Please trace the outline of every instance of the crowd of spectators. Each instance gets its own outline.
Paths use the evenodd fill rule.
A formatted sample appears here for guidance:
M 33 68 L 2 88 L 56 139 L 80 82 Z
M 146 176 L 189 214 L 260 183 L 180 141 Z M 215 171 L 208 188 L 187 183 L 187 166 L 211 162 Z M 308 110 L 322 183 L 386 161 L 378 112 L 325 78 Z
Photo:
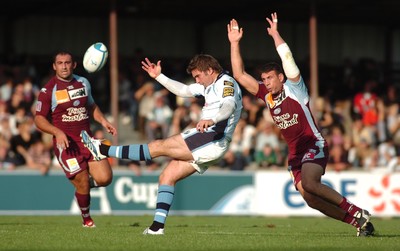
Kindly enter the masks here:
M 400 170 L 400 97 L 398 83 L 383 83 L 378 65 L 374 60 L 361 60 L 355 66 L 347 60 L 338 70 L 320 75 L 320 96 L 311 102 L 311 106 L 314 111 L 315 119 L 330 147 L 330 159 L 326 169 L 338 171 L 353 170 L 372 170 L 380 167 L 390 172 Z M 49 75 L 39 76 L 33 64 L 12 65 L 0 64 L 0 170 L 14 170 L 21 167 L 38 170 L 44 175 L 52 168 L 59 168 L 52 152 L 52 140 L 50 135 L 42 133 L 35 128 L 33 121 L 36 98 L 41 87 L 47 80 Z M 157 83 L 148 78 L 140 68 L 141 54 L 121 66 L 119 80 L 119 108 L 122 115 L 122 123 L 126 124 L 144 140 L 148 141 L 173 135 L 193 126 L 199 119 L 203 100 L 177 98 Z M 227 170 L 286 170 L 287 148 L 263 103 L 244 91 L 243 100 L 243 112 L 234 134 L 230 148 L 216 168 Z M 104 112 L 109 112 L 109 103 L 107 77 L 104 73 L 96 75 L 96 79 L 88 79 L 96 84 L 93 91 L 95 99 Z M 185 82 L 191 81 L 185 73 L 185 61 L 172 59 L 170 63 L 164 62 L 166 72 L 175 79 Z M 140 175 L 143 165 L 137 162 L 124 162 L 123 165 Z M 144 164 L 148 170 L 158 170 L 166 160 L 162 159 Z M 258 76 L 256 67 L 253 75 Z M 96 130 L 96 135 L 104 135 Z

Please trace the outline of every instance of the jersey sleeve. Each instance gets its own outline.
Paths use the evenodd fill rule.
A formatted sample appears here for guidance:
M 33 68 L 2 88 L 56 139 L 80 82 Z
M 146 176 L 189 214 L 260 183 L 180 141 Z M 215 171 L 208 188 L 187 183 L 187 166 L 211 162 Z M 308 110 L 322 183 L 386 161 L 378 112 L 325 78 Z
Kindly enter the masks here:
M 95 103 L 95 101 L 92 95 L 91 89 L 91 85 L 88 79 L 84 77 L 76 75 L 74 75 L 75 78 L 85 86 L 87 93 L 88 99 L 87 103 L 89 106 L 93 106 Z
M 194 97 L 199 98 L 199 97 L 204 96 L 204 92 L 205 90 L 204 86 L 200 84 L 194 83 L 195 84 L 190 84 L 189 86 L 189 90 Z
M 266 99 L 266 95 L 269 93 L 265 86 L 262 82 L 258 82 L 259 86 L 258 91 L 255 95 L 255 97 L 260 99 L 264 101 L 264 103 Z
M 42 116 L 46 117 L 49 115 L 51 108 L 51 96 L 52 90 L 50 90 L 46 87 L 44 87 L 40 90 L 36 104 L 36 115 L 42 115 Z
M 299 92 L 306 93 L 308 92 L 308 89 L 305 83 L 303 78 L 302 77 L 301 75 L 300 78 L 298 81 L 299 82 L 293 82 L 288 79 L 286 82 L 286 84 L 290 85 L 293 89 L 298 89 Z
M 285 84 L 290 88 L 292 93 L 299 99 L 297 100 L 303 104 L 307 104 L 308 103 L 310 98 L 309 97 L 308 89 L 302 77 L 300 75 L 300 78 L 298 82 L 296 83 L 292 82 L 289 80 L 287 80 Z
M 224 100 L 230 99 L 234 101 L 236 104 L 236 100 L 235 97 L 237 94 L 235 88 L 234 80 L 230 78 L 227 78 L 222 81 L 222 85 L 218 85 L 217 90 L 218 91 L 221 98 L 222 98 L 222 102 L 224 102 Z

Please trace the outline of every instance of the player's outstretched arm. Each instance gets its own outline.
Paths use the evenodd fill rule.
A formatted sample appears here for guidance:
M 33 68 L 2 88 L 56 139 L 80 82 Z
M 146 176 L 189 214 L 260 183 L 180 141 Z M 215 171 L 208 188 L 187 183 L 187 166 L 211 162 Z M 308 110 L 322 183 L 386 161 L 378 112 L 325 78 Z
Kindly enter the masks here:
M 161 74 L 161 60 L 157 61 L 157 64 L 152 63 L 148 58 L 145 58 L 145 60 L 141 62 L 142 66 L 142 69 L 146 71 L 149 75 L 150 77 L 155 79 L 157 77 Z
M 243 35 L 243 28 L 239 28 L 238 22 L 233 18 L 227 26 L 228 38 L 230 42 L 231 56 L 231 61 L 233 76 L 239 83 L 242 86 L 248 91 L 254 95 L 258 92 L 259 85 L 256 79 L 254 78 L 245 71 L 244 63 L 241 56 L 240 47 L 239 43 Z
M 278 32 L 278 17 L 276 12 L 271 14 L 271 18 L 266 17 L 266 19 L 270 26 L 267 29 L 268 34 L 273 38 L 275 45 L 277 51 L 282 61 L 282 65 L 286 76 L 290 81 L 294 82 L 298 82 L 300 78 L 300 73 L 299 69 L 296 64 L 291 51 L 289 47 Z
M 155 79 L 166 88 L 171 92 L 178 96 L 185 97 L 193 97 L 192 93 L 190 91 L 188 86 L 180 82 L 171 79 L 161 73 L 161 62 L 160 60 L 155 64 L 151 62 L 148 58 L 145 58 L 145 61 L 142 61 L 142 69 L 146 71 L 149 75 L 151 77 Z

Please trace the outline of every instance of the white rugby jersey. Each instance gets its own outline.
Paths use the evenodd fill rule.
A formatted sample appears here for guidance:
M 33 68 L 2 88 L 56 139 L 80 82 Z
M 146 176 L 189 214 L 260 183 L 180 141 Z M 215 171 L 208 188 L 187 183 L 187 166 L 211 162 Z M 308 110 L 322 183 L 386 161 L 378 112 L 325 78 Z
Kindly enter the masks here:
M 195 83 L 189 85 L 189 90 L 191 91 L 192 95 L 196 97 L 200 96 L 204 96 L 205 100 L 205 103 L 202 109 L 201 119 L 211 119 L 215 117 L 219 110 L 222 104 L 226 100 L 233 100 L 235 104 L 235 110 L 226 121 L 219 122 L 208 129 L 209 130 L 213 130 L 219 132 L 223 130 L 226 137 L 232 139 L 232 135 L 241 115 L 242 105 L 242 94 L 239 85 L 234 78 L 230 76 L 225 73 L 221 73 L 215 82 L 206 88 L 203 85 Z

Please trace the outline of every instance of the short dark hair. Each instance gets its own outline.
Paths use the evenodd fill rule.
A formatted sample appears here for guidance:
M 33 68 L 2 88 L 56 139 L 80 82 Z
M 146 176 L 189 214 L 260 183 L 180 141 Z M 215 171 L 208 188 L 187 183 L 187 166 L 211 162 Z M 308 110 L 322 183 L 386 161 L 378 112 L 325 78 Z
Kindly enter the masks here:
M 75 58 L 74 58 L 73 54 L 67 51 L 59 51 L 55 53 L 53 59 L 53 63 L 57 62 L 56 61 L 57 56 L 62 55 L 60 56 L 67 55 L 71 56 L 72 62 L 75 62 Z
M 260 67 L 260 72 L 262 73 L 271 72 L 269 71 L 274 71 L 278 74 L 282 73 L 283 75 L 283 70 L 281 66 L 277 63 L 275 62 L 271 62 L 269 63 L 268 63 Z
M 219 63 L 215 58 L 210 55 L 204 54 L 198 54 L 193 57 L 189 63 L 187 68 L 186 70 L 189 75 L 192 71 L 196 69 L 200 71 L 206 71 L 210 68 L 217 72 L 217 73 L 221 73 L 223 70 L 222 66 Z

